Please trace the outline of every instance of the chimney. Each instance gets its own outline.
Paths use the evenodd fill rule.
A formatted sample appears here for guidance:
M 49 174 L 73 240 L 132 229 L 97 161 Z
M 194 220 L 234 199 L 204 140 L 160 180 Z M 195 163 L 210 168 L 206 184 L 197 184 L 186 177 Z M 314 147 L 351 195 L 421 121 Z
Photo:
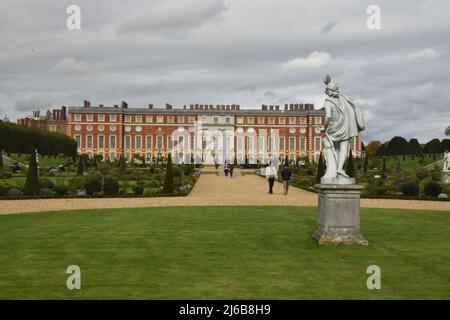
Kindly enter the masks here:
M 285 104 L 285 110 L 288 110 L 288 104 Z
M 186 104 L 185 106 L 184 104 L 183 109 L 185 109 L 186 111 L 187 107 Z
M 304 105 L 303 104 L 299 104 L 299 106 L 300 110 L 304 110 Z
M 267 105 L 263 104 L 262 106 L 262 110 L 265 111 L 267 110 Z
M 114 104 L 114 108 L 118 108 L 118 104 Z
M 273 109 L 273 105 L 270 105 L 269 108 L 270 112 L 271 111 L 275 110 Z
M 209 109 L 212 110 L 214 109 L 214 105 L 210 104 L 212 105 L 209 105 Z
M 153 104 L 149 104 L 148 107 L 149 109 L 153 109 Z
M 121 102 L 121 106 L 123 109 L 127 109 L 128 107 L 128 106 L 127 102 L 123 101 Z
M 293 110 L 293 104 L 289 104 L 289 110 Z
M 90 107 L 91 107 L 91 102 L 87 100 L 84 100 L 84 106 L 85 108 Z
M 63 121 L 67 120 L 67 115 L 66 110 L 67 110 L 66 106 L 62 106 L 61 108 L 61 112 L 62 120 L 65 120 Z
M 172 105 L 171 105 L 167 103 L 166 104 L 166 108 L 167 110 L 171 110 L 172 109 Z
M 278 105 L 276 105 L 275 108 L 276 111 L 279 111 L 280 110 L 280 106 Z
M 105 106 L 103 104 L 99 104 L 99 107 L 103 108 Z
M 226 105 L 226 110 L 230 110 L 230 105 Z
M 225 110 L 225 105 L 221 105 L 221 110 Z
M 236 105 L 236 110 L 240 110 L 240 105 L 238 105 L 240 104 Z

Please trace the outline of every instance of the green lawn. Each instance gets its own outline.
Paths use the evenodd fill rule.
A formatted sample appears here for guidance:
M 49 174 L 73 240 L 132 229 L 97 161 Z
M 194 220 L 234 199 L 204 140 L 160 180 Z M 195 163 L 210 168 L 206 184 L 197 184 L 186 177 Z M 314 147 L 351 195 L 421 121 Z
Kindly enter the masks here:
M 45 156 L 39 155 L 39 163 L 41 167 L 46 167 L 44 168 L 52 167 L 56 167 L 60 165 L 65 165 L 68 161 L 72 160 L 70 158 L 64 157 Z M 29 155 L 27 154 L 9 154 L 9 157 L 14 160 L 27 165 L 29 161 Z
M 45 298 L 68 299 L 128 298 L 151 299 L 357 299 L 403 298 L 412 299 L 450 299 L 450 216 L 448 212 L 440 212 L 385 209 L 362 209 L 363 233 L 370 243 L 369 247 L 349 246 L 318 246 L 311 237 L 316 225 L 316 208 L 272 207 L 167 207 L 165 208 L 113 209 L 8 215 L 0 216 L 0 299 L 41 299 Z M 382 290 L 368 290 L 366 286 L 366 267 L 373 264 L 380 266 L 382 274 Z M 80 266 L 82 289 L 69 291 L 66 287 L 66 267 L 73 264 Z
M 404 160 L 403 161 L 403 156 L 398 156 L 398 160 L 400 163 L 403 170 L 412 172 L 421 167 L 427 166 L 428 165 L 434 162 L 440 158 L 435 159 L 434 161 L 432 157 L 425 156 L 422 160 L 420 157 L 416 157 L 413 161 L 409 156 Z M 390 157 L 386 159 L 386 168 L 389 170 L 395 170 L 397 166 L 397 162 L 394 158 Z M 381 156 L 378 161 L 379 162 L 379 166 L 378 170 L 382 168 L 382 165 L 383 161 Z

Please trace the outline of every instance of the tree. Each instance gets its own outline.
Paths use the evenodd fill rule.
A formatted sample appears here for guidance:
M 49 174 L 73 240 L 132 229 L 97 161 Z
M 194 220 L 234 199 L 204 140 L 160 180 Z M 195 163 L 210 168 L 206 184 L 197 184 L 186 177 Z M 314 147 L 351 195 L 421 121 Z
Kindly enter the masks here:
M 377 156 L 383 156 L 387 155 L 387 144 L 385 143 L 386 144 L 382 144 L 377 150 L 375 154 Z
M 425 153 L 431 154 L 436 153 L 441 153 L 442 151 L 441 146 L 441 142 L 438 140 L 440 139 L 433 139 L 431 140 L 425 144 L 423 151 Z
M 368 169 L 368 164 L 369 156 L 367 152 L 364 158 L 363 167 L 363 172 L 366 173 L 367 173 Z
M 30 153 L 30 157 L 27 174 L 24 190 L 24 194 L 27 195 L 35 195 L 39 194 L 39 181 L 37 164 L 36 157 L 36 149 L 32 148 Z
M 349 157 L 347 161 L 346 169 L 345 171 L 349 177 L 355 178 L 355 174 L 354 161 L 352 153 L 352 152 L 350 149 Z
M 79 157 L 79 159 L 77 171 L 77 175 L 83 175 L 87 170 L 88 155 L 84 154 L 81 154 Z
M 126 160 L 124 156 L 125 155 L 121 155 L 119 163 L 119 175 L 121 175 L 122 176 L 126 174 Z
M 321 152 L 319 156 L 317 172 L 317 183 L 320 183 L 321 179 L 321 177 L 323 177 L 325 173 L 325 166 L 323 157 L 323 153 Z
M 0 149 L 0 177 L 3 173 L 4 166 L 3 163 L 3 154 L 1 148 Z
M 450 151 L 450 139 L 443 139 L 441 143 L 441 152 L 446 151 Z
M 173 193 L 174 191 L 174 184 L 173 169 L 171 155 L 169 152 L 166 167 L 163 191 L 165 193 Z
M 422 152 L 422 148 L 417 139 L 410 139 L 408 143 L 408 154 L 417 155 L 421 153 Z
M 382 145 L 380 141 L 373 141 L 369 143 L 365 148 L 366 153 L 372 156 L 376 155 L 376 154 L 378 150 Z
M 285 155 L 284 165 L 285 164 L 287 166 L 289 166 L 289 162 L 288 155 Z
M 397 136 L 394 136 L 389 142 L 386 151 L 388 155 L 400 155 L 407 154 L 408 152 L 408 143 L 405 138 Z

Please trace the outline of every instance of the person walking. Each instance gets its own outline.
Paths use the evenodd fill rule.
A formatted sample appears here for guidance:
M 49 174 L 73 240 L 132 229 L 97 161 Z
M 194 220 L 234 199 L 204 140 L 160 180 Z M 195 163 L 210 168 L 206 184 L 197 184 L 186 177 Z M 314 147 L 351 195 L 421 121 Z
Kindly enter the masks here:
M 284 193 L 285 197 L 288 194 L 289 184 L 290 179 L 292 175 L 292 173 L 291 171 L 287 165 L 284 165 L 283 169 L 281 172 L 281 176 L 283 181 Z
M 227 178 L 229 171 L 229 166 L 225 161 L 224 169 L 224 173 Z
M 234 167 L 233 164 L 230 164 L 229 167 L 229 171 L 231 179 L 233 176 L 233 171 Z
M 269 162 L 269 164 L 266 168 L 265 174 L 269 184 L 269 194 L 273 194 L 273 187 L 274 183 L 277 178 L 277 171 L 275 167 L 272 163 L 273 162 Z

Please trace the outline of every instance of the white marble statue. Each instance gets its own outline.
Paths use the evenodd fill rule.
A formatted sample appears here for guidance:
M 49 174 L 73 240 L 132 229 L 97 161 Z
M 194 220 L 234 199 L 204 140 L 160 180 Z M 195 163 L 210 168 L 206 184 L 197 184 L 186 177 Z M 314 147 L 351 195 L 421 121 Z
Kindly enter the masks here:
M 445 151 L 444 153 L 443 164 L 443 172 L 450 172 L 450 153 L 449 151 Z
M 338 85 L 327 75 L 324 81 L 326 87 L 325 92 L 328 97 L 324 103 L 325 113 L 325 125 L 323 130 L 325 131 L 324 146 L 324 152 L 327 168 L 325 174 L 321 179 L 321 184 L 350 184 L 354 183 L 354 179 L 349 178 L 343 168 L 345 162 L 349 155 L 350 147 L 354 137 L 358 136 L 359 132 L 365 129 L 364 117 L 360 109 L 345 96 L 340 94 Z

